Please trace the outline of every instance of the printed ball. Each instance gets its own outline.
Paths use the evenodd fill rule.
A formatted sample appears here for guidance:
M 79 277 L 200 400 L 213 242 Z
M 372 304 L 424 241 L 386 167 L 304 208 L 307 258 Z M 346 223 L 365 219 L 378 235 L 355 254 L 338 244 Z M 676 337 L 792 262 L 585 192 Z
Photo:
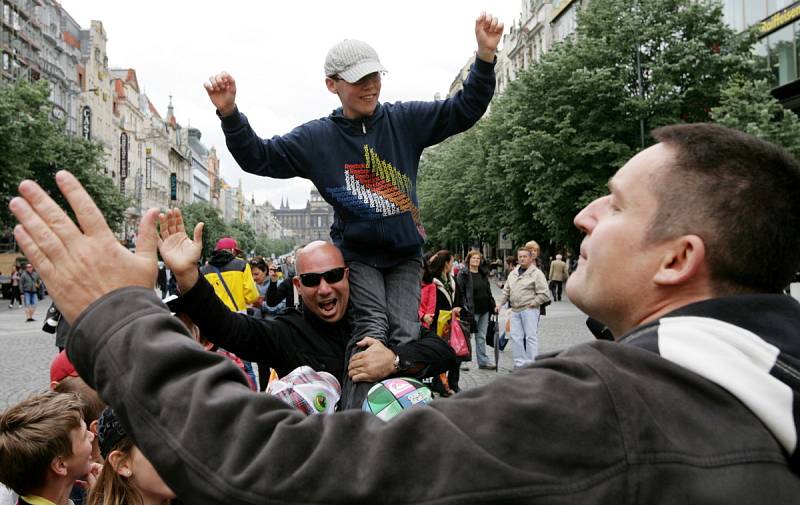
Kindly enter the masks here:
M 409 378 L 390 378 L 382 381 L 371 387 L 362 406 L 362 410 L 372 413 L 387 422 L 405 409 L 418 405 L 428 404 L 432 398 L 430 389 L 417 380 Z

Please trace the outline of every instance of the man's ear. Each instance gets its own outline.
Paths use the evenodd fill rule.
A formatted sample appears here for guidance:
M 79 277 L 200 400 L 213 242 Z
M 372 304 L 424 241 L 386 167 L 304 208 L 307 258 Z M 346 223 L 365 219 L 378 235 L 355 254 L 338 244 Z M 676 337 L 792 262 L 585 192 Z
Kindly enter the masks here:
M 328 77 L 325 78 L 325 83 L 327 88 L 331 93 L 339 95 L 338 94 L 338 93 L 335 86 L 335 82 L 332 78 Z
M 698 235 L 685 235 L 670 241 L 669 247 L 667 247 L 662 258 L 660 266 L 653 279 L 656 284 L 663 286 L 672 286 L 684 284 L 695 279 L 704 270 L 705 262 L 705 243 Z

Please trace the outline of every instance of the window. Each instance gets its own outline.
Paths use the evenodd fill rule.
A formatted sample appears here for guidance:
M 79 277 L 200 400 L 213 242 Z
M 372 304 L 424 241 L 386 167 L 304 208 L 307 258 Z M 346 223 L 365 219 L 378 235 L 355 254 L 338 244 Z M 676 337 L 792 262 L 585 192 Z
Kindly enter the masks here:
M 3 70 L 8 71 L 10 67 L 10 59 L 9 54 L 4 52 L 3 54 L 2 52 L 2 60 Z
M 744 3 L 745 9 L 744 13 L 746 26 L 751 26 L 756 24 L 760 21 L 767 17 L 767 10 L 766 0 L 749 0 Z
M 771 69 L 778 85 L 782 85 L 797 79 L 797 52 L 795 46 L 795 42 L 794 27 L 796 23 L 787 26 L 774 33 L 769 36 L 769 45 L 770 63 Z

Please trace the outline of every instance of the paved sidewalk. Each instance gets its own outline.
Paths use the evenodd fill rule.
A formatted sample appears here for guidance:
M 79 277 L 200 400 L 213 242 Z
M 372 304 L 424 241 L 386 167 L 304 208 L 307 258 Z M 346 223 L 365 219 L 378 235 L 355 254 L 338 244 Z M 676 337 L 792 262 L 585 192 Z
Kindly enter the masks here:
M 547 315 L 540 319 L 538 340 L 540 353 L 548 353 L 561 350 L 583 342 L 595 340 L 585 325 L 586 316 L 581 312 L 565 298 L 559 302 L 555 302 L 547 307 Z M 498 371 L 479 370 L 473 351 L 473 360 L 468 365 L 469 371 L 462 371 L 459 383 L 460 387 L 464 390 L 485 384 L 511 371 L 513 367 L 513 356 L 510 343 L 504 351 L 500 352 Z M 501 332 L 505 324 L 505 315 L 501 313 L 500 322 Z M 487 347 L 487 354 L 493 359 L 494 349 Z M 495 291 L 495 296 L 499 296 L 499 291 Z
M 34 322 L 26 323 L 22 308 L 8 309 L 8 300 L 0 300 L 0 367 L 0 410 L 15 403 L 31 394 L 49 388 L 49 364 L 58 351 L 54 344 L 55 336 L 42 332 L 43 318 L 50 303 L 49 297 L 38 303 Z M 540 323 L 539 338 L 539 351 L 545 353 L 559 350 L 592 339 L 585 325 L 585 316 L 568 301 L 564 301 L 551 304 Z M 500 371 L 479 370 L 475 360 L 468 364 L 469 370 L 461 373 L 460 385 L 463 390 L 485 384 L 510 371 L 514 364 L 510 345 L 500 355 Z M 503 329 L 505 322 L 505 316 L 501 314 L 500 323 Z M 487 353 L 493 357 L 493 349 L 487 348 Z M 494 293 L 499 297 L 499 290 Z
M 50 362 L 57 353 L 57 349 L 54 344 L 55 336 L 42 331 L 43 320 L 51 300 L 46 298 L 38 303 L 33 322 L 26 322 L 23 309 L 16 306 L 12 309 L 8 309 L 8 300 L 0 299 L 0 410 L 15 403 L 35 392 L 45 390 L 49 387 L 49 370 Z

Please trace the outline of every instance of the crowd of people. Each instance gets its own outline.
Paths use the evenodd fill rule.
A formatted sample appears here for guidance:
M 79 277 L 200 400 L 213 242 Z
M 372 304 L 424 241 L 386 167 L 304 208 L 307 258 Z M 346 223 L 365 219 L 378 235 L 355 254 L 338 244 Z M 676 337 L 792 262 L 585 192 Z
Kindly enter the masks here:
M 121 246 L 80 182 L 66 170 L 56 173 L 56 183 L 77 220 L 76 224 L 35 181 L 23 181 L 9 206 L 19 222 L 14 235 L 71 328 L 51 371 L 51 389 L 0 412 L 0 482 L 14 492 L 7 503 L 48 504 L 281 503 L 795 503 L 800 490 L 798 399 L 800 394 L 800 304 L 782 293 L 800 262 L 800 164 L 786 150 L 743 133 L 713 124 L 672 125 L 650 132 L 656 143 L 629 159 L 608 182 L 609 193 L 590 202 L 573 220 L 583 235 L 577 263 L 558 255 L 543 265 L 536 241 L 524 243 L 504 269 L 500 299 L 492 297 L 490 267 L 476 250 L 459 265 L 447 249 L 422 255 L 425 238 L 414 189 L 421 149 L 468 128 L 484 113 L 494 90 L 493 60 L 503 24 L 483 13 L 475 22 L 477 53 L 462 92 L 443 101 L 378 104 L 383 67 L 370 45 L 347 39 L 330 50 L 325 64 L 326 86 L 343 104 L 331 116 L 304 124 L 283 137 L 259 139 L 235 105 L 236 82 L 225 72 L 205 85 L 220 118 L 230 151 L 245 170 L 270 177 L 309 177 L 336 210 L 331 242 L 311 242 L 296 251 L 293 275 L 278 283 L 277 268 L 264 258 L 241 258 L 236 240 L 221 236 L 209 261 L 201 266 L 203 223 L 186 231 L 180 209 L 143 212 L 134 253 Z M 561 299 L 565 281 L 567 297 L 588 316 L 602 338 L 544 357 L 537 356 L 539 319 L 548 305 Z M 486 327 L 499 310 L 508 310 L 515 369 L 482 387 L 459 391 L 460 369 L 471 353 L 465 337 L 473 334 L 479 368 L 494 368 L 485 351 Z M 426 381 L 446 399 L 411 407 L 388 421 L 361 409 L 373 385 L 388 378 Z M 256 377 L 248 361 L 272 370 L 287 394 L 280 395 Z M 162 261 L 176 294 L 165 299 L 154 292 Z

